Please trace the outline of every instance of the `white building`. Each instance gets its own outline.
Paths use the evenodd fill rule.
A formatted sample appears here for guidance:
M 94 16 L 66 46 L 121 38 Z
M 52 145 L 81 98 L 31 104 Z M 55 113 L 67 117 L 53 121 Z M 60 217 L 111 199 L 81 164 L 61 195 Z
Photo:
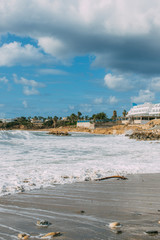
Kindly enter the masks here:
M 13 119 L 0 119 L 1 122 L 5 123 L 9 123 L 15 120 Z
M 146 103 L 132 107 L 126 116 L 126 117 L 122 119 L 122 123 L 124 124 L 129 123 L 140 124 L 144 124 L 151 120 L 160 118 L 160 103 L 156 104 Z

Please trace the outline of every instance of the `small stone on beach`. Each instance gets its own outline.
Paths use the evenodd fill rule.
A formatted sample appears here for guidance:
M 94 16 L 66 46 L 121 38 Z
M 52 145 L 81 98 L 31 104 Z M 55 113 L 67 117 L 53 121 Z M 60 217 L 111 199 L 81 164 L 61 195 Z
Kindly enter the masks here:
M 157 235 L 158 233 L 158 231 L 156 230 L 149 230 L 151 231 L 146 231 L 145 233 L 151 236 Z
M 47 227 L 52 224 L 46 220 L 38 220 L 36 224 L 38 227 Z
M 24 233 L 20 233 L 19 235 L 18 233 L 18 238 L 24 240 L 26 240 L 31 236 Z
M 48 233 L 40 238 L 44 239 L 47 238 L 51 238 L 62 235 L 59 233 L 61 232 L 51 232 L 49 233 Z
M 111 229 L 120 228 L 121 226 L 122 225 L 118 222 L 113 222 L 109 224 L 109 226 Z

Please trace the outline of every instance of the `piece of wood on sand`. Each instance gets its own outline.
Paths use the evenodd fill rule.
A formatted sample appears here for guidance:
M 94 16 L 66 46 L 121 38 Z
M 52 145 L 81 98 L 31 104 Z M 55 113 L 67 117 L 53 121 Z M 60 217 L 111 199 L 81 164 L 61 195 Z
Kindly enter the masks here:
M 109 179 L 114 178 L 125 180 L 129 179 L 123 176 L 117 175 L 113 175 L 115 176 L 110 176 L 102 178 L 96 179 L 94 180 L 96 181 L 100 181 Z

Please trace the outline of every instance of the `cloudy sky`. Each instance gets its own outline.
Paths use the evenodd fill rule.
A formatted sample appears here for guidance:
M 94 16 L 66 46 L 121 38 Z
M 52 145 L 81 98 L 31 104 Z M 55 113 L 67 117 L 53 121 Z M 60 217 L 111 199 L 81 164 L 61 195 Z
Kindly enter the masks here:
M 0 118 L 10 118 L 18 116 L 33 116 L 37 115 L 46 116 L 65 116 L 69 115 L 73 112 L 81 111 L 84 115 L 91 115 L 98 112 L 103 111 L 110 117 L 114 109 L 120 116 L 125 108 L 128 111 L 131 107 L 133 102 L 138 104 L 146 102 L 156 103 L 160 101 L 160 0 L 89 0 L 0 0 Z

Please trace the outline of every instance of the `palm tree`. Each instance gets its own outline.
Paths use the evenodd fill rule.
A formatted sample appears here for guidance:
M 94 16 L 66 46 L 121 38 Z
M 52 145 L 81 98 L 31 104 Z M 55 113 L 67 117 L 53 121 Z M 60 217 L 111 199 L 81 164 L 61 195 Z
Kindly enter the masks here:
M 54 128 L 56 128 L 57 120 L 58 122 L 58 117 L 56 116 L 55 115 L 53 119 L 54 123 Z
M 78 111 L 77 116 L 78 116 L 78 120 L 80 120 L 80 118 L 82 115 L 82 113 Z
M 125 117 L 127 115 L 127 111 L 125 110 L 124 109 L 122 115 L 123 113 L 123 117 Z
M 112 120 L 116 120 L 117 118 L 117 111 L 115 109 L 113 112 Z

